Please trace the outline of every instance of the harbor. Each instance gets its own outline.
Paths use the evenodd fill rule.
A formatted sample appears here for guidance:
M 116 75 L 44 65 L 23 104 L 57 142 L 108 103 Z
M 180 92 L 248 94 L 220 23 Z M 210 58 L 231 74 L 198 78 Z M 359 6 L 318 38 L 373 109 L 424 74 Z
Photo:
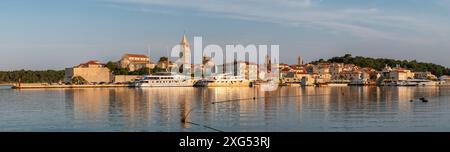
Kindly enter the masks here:
M 446 147 L 450 134 L 442 133 L 450 130 L 450 0 L 371 0 L 183 0 L 43 0 L 11 0 L 0 3 L 0 114 L 0 143 L 14 149 L 25 147 L 63 150 L 77 148 L 86 150 L 96 147 L 117 149 L 159 151 L 242 151 L 301 151 L 306 149 L 340 151 L 386 150 L 392 145 L 401 149 L 423 147 L 427 149 Z M 425 132 L 438 132 L 429 135 Z
M 40 89 L 63 88 L 120 88 L 125 87 L 136 88 L 151 87 L 238 87 L 236 88 L 245 87 L 250 87 L 259 86 L 262 84 L 266 84 L 267 82 L 246 81 L 241 79 L 235 80 L 237 82 L 232 82 L 233 80 L 222 81 L 220 80 L 216 81 L 206 80 L 196 80 L 192 79 L 186 80 L 173 80 L 163 81 L 157 82 L 157 80 L 153 78 L 154 83 L 145 79 L 150 77 L 145 77 L 141 80 L 137 80 L 128 84 L 84 84 L 74 85 L 58 84 L 36 83 L 10 84 L 1 84 L 0 87 L 10 89 Z M 354 85 L 346 83 L 338 83 L 334 82 L 332 83 L 320 83 L 313 85 L 303 85 L 300 83 L 293 83 L 285 84 L 277 83 L 278 87 L 285 87 L 283 86 L 292 87 L 338 87 L 361 86 L 385 86 L 408 87 L 424 87 L 428 86 L 445 87 L 450 86 L 450 84 L 444 83 L 440 84 L 436 82 L 437 83 L 425 84 L 412 84 L 401 82 L 400 84 L 394 83 L 385 84 L 381 85 Z
M 0 118 L 0 131 L 95 131 L 118 131 L 133 132 L 137 131 L 164 132 L 215 132 L 220 131 L 231 132 L 235 131 L 239 132 L 266 131 L 275 132 L 298 131 L 314 132 L 379 131 L 446 131 L 450 127 L 448 123 L 441 123 L 450 121 L 450 88 L 433 86 L 423 87 L 370 86 L 326 87 L 281 87 L 274 91 L 269 92 L 261 91 L 260 86 L 235 88 L 225 87 L 159 87 L 131 88 L 126 87 L 65 89 L 61 88 L 48 89 L 0 90 L 0 110 L 3 114 Z M 423 96 L 428 102 L 420 101 Z
M 163 56 L 156 60 L 152 59 L 149 54 L 124 53 L 119 60 L 110 60 L 105 63 L 97 60 L 92 60 L 67 68 L 62 71 L 53 70 L 41 71 L 26 71 L 0 72 L 0 83 L 5 83 L 16 89 L 49 88 L 97 88 L 120 87 L 250 87 L 271 81 L 280 86 L 315 86 L 319 87 L 326 86 L 342 87 L 347 86 L 445 86 L 450 85 L 450 70 L 442 66 L 426 63 L 418 63 L 414 61 L 385 60 L 369 58 L 363 58 L 378 63 L 370 66 L 359 56 L 354 57 L 350 54 L 325 60 L 314 61 L 306 63 L 302 56 L 298 56 L 297 63 L 290 64 L 274 62 L 272 57 L 266 54 L 261 62 L 252 62 L 248 60 L 235 58 L 228 61 L 215 61 L 212 57 L 205 55 L 198 59 L 201 63 L 192 63 L 196 59 L 191 56 L 191 47 L 186 35 L 183 35 L 176 51 L 181 52 L 178 60 Z M 341 63 L 345 60 L 356 60 L 361 62 L 349 63 Z M 413 68 L 426 66 L 428 68 Z

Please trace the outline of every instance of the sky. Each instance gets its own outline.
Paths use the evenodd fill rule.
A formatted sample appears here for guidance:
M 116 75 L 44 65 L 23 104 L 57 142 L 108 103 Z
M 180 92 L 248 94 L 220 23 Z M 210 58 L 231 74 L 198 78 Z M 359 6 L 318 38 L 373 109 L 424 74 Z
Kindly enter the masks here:
M 8 70 L 27 69 L 31 70 L 60 69 L 73 66 L 89 60 L 98 60 L 102 62 L 118 61 L 123 53 L 136 53 L 147 54 L 149 49 L 152 60 L 157 60 L 162 56 L 168 56 L 168 50 L 180 42 L 184 32 L 187 36 L 191 43 L 196 35 L 203 37 L 203 45 L 216 44 L 221 46 L 239 44 L 246 45 L 253 44 L 280 45 L 280 62 L 295 64 L 298 56 L 302 56 L 307 62 L 323 58 L 325 59 L 350 53 L 355 56 L 362 56 L 431 62 L 450 67 L 450 0 L 76 0 L 3 0 L 0 4 L 0 70 Z

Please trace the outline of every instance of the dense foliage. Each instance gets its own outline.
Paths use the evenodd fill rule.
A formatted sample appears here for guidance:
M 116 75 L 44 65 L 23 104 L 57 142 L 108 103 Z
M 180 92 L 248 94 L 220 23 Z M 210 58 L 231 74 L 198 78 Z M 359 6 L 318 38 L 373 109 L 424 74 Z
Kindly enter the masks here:
M 404 60 L 398 60 L 379 58 L 375 59 L 375 58 L 364 57 L 358 56 L 354 57 L 353 58 L 351 54 L 347 54 L 341 57 L 334 57 L 330 59 L 326 60 L 321 59 L 317 61 L 311 62 L 312 64 L 323 63 L 337 63 L 354 64 L 361 67 L 368 67 L 373 68 L 377 70 L 381 70 L 382 69 L 387 65 L 394 67 L 398 65 L 401 67 L 407 68 L 412 70 L 416 72 L 423 72 L 428 71 L 432 73 L 437 76 L 448 75 L 450 75 L 450 69 L 443 66 L 431 63 L 418 62 L 415 60 L 410 61 Z
M 163 62 L 168 61 L 168 57 L 160 57 L 159 62 Z
M 60 70 L 58 71 L 54 70 L 38 71 L 24 70 L 20 70 L 18 71 L 0 71 L 0 83 L 2 83 L 19 82 L 19 78 L 20 79 L 22 83 L 57 83 L 63 81 L 64 77 L 64 70 Z
M 82 77 L 80 76 L 76 76 L 72 78 L 71 83 L 74 84 L 79 85 L 86 84 L 89 82 Z

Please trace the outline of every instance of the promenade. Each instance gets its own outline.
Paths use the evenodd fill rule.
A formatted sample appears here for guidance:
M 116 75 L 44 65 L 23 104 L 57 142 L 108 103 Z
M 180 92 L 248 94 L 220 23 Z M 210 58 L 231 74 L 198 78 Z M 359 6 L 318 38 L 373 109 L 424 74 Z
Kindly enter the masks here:
M 85 85 L 72 85 L 56 84 L 38 83 L 23 83 L 19 85 L 15 83 L 9 83 L 7 84 L 0 84 L 1 85 L 8 86 L 12 86 L 13 89 L 30 89 L 43 88 L 41 89 L 50 88 L 103 88 L 120 87 L 127 87 L 130 85 L 126 84 L 109 84 Z

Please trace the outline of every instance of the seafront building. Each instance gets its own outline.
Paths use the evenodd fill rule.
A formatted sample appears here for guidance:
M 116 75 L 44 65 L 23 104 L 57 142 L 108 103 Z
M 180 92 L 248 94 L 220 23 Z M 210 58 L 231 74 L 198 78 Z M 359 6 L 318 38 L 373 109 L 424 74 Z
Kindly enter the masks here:
M 434 75 L 430 72 L 415 72 L 414 75 L 415 79 L 423 79 L 434 80 L 438 80 L 437 76 Z
M 449 75 L 446 75 L 439 77 L 439 82 L 440 80 L 441 85 L 450 85 L 450 76 Z
M 112 82 L 112 75 L 109 69 L 105 67 L 105 65 L 98 62 L 98 61 L 94 60 L 93 61 L 89 61 L 73 67 L 71 68 L 67 68 L 65 69 L 65 73 L 64 82 L 67 83 L 71 83 L 73 78 L 76 77 L 81 77 L 87 81 L 87 83 L 107 83 Z
M 217 69 L 219 73 L 229 73 L 235 76 L 243 76 L 245 79 L 250 80 L 257 80 L 258 78 L 258 65 L 255 63 L 250 62 L 246 61 L 235 61 L 237 62 L 222 64 L 224 65 L 217 65 L 215 69 Z
M 393 68 L 387 65 L 380 71 L 378 71 L 372 68 L 364 67 L 360 67 L 353 64 L 335 63 L 320 63 L 318 64 L 298 64 L 289 66 L 285 64 L 281 64 L 277 65 L 280 71 L 280 77 L 282 84 L 291 85 L 299 84 L 307 86 L 310 85 L 383 85 L 389 84 L 390 85 L 409 85 L 413 86 L 422 85 L 439 85 L 445 83 L 445 79 L 450 82 L 446 77 L 442 77 L 439 79 L 430 72 L 414 72 L 408 69 L 397 66 Z M 301 57 L 298 58 L 298 63 L 301 63 Z
M 122 68 L 126 68 L 130 71 L 134 71 L 139 70 L 145 68 L 153 69 L 155 66 L 155 65 L 150 59 L 148 56 L 141 54 L 124 54 L 120 60 L 119 63 L 121 67 Z

